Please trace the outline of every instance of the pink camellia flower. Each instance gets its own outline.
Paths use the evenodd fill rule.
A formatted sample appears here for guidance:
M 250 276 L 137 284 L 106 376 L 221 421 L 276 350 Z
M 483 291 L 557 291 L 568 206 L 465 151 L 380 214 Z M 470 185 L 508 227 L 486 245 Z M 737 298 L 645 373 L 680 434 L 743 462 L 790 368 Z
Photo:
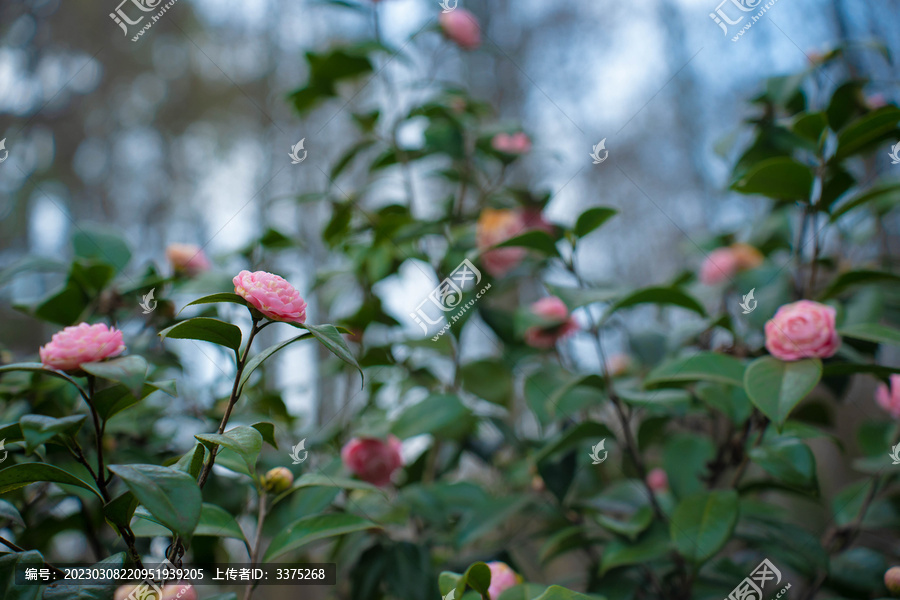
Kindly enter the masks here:
M 194 276 L 202 272 L 208 271 L 211 267 L 210 263 L 202 249 L 198 246 L 191 244 L 172 243 L 166 249 L 166 255 L 168 260 L 176 272 L 184 273 L 190 276 Z
M 484 209 L 480 214 L 476 227 L 476 240 L 478 248 L 483 252 L 481 259 L 486 270 L 492 275 L 499 277 L 504 275 L 522 261 L 526 254 L 526 249 L 519 247 L 501 248 L 486 250 L 492 247 L 523 233 L 527 227 L 525 220 L 519 211 L 504 209 Z
M 86 323 L 82 323 L 76 326 L 67 327 L 53 335 L 50 342 L 40 348 L 39 353 L 42 364 L 49 368 L 67 371 L 79 369 L 81 364 L 98 361 L 119 355 L 126 349 L 121 331 L 101 323 L 90 325 Z
M 613 377 L 624 375 L 631 368 L 632 360 L 628 355 L 619 353 L 609 357 L 606 362 L 606 368 L 609 375 Z
M 480 27 L 474 15 L 470 12 L 462 8 L 458 8 L 450 12 L 442 13 L 439 19 L 440 25 L 446 37 L 464 49 L 470 50 L 480 47 L 481 39 Z
M 498 151 L 513 155 L 520 155 L 529 152 L 532 146 L 531 139 L 523 132 L 518 132 L 514 134 L 498 133 L 492 139 L 491 144 L 494 149 Z
M 766 348 L 775 357 L 785 361 L 791 361 L 813 357 L 826 358 L 835 354 L 840 346 L 841 341 L 835 327 L 835 308 L 809 300 L 802 300 L 780 307 L 772 319 L 765 323 Z
M 668 488 L 668 481 L 667 474 L 662 468 L 654 468 L 647 474 L 646 481 L 649 488 L 656 492 L 662 491 Z
M 492 561 L 487 564 L 491 572 L 491 582 L 488 591 L 489 600 L 496 600 L 502 592 L 518 584 L 520 579 L 513 569 L 503 562 L 499 561 Z
M 893 566 L 886 571 L 884 575 L 884 582 L 886 587 L 891 594 L 900 594 L 900 566 Z
M 738 258 L 730 248 L 718 248 L 710 253 L 702 264 L 700 272 L 700 281 L 704 284 L 709 285 L 713 285 L 731 278 L 738 272 Z
M 536 316 L 556 322 L 547 327 L 535 326 L 529 327 L 525 332 L 525 341 L 530 346 L 543 349 L 552 348 L 557 341 L 573 333 L 579 329 L 577 323 L 571 315 L 562 300 L 554 296 L 539 299 L 531 307 L 531 312 Z
M 384 486 L 390 483 L 393 473 L 404 464 L 400 451 L 401 443 L 399 439 L 390 434 L 387 440 L 372 438 L 353 438 L 344 446 L 341 452 L 341 458 L 346 467 L 363 480 L 378 486 Z
M 890 385 L 884 384 L 880 384 L 876 390 L 875 397 L 879 406 L 887 412 L 895 419 L 900 419 L 900 375 L 893 374 L 889 376 Z
M 235 292 L 246 300 L 255 308 L 268 318 L 275 321 L 282 321 L 298 323 L 305 323 L 307 303 L 301 298 L 299 293 L 293 286 L 280 276 L 262 271 L 251 272 L 244 270 L 232 279 L 235 286 Z

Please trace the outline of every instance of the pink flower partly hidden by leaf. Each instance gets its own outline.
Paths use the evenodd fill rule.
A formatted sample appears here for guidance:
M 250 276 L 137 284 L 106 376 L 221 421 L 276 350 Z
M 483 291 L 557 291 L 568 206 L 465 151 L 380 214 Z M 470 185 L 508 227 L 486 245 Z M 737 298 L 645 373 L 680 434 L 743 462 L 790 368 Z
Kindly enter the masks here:
M 513 155 L 520 155 L 529 152 L 532 146 L 531 139 L 523 132 L 518 132 L 513 134 L 501 133 L 496 134 L 492 139 L 491 144 L 494 149 L 498 151 Z
M 535 315 L 551 322 L 549 326 L 531 326 L 525 332 L 525 340 L 528 345 L 537 348 L 546 349 L 551 348 L 561 339 L 573 333 L 579 329 L 578 324 L 570 314 L 567 307 L 559 297 L 551 296 L 537 301 L 531 307 L 531 312 Z
M 299 293 L 293 286 L 280 276 L 263 271 L 251 272 L 244 270 L 233 278 L 236 293 L 242 297 L 266 317 L 274 321 L 281 321 L 297 323 L 304 323 L 306 318 L 306 311 L 307 303 L 301 298 Z
M 892 374 L 889 379 L 890 385 L 884 384 L 880 384 L 876 390 L 875 397 L 879 406 L 887 412 L 895 419 L 900 419 L 900 375 L 896 374 Z
M 480 27 L 476 18 L 471 12 L 461 8 L 458 8 L 453 11 L 441 14 L 439 19 L 440 25 L 445 36 L 463 49 L 471 50 L 479 47 L 481 43 L 481 38 Z
M 40 348 L 39 353 L 42 364 L 48 368 L 66 371 L 78 370 L 82 364 L 98 361 L 119 355 L 126 350 L 121 331 L 101 323 L 90 325 L 86 323 L 82 323 L 76 326 L 70 326 L 53 335 L 50 342 Z
M 203 251 L 201 247 L 191 244 L 172 243 L 166 249 L 166 255 L 168 260 L 176 272 L 184 273 L 190 276 L 194 276 L 202 272 L 208 271 L 211 267 L 210 262 Z
M 520 583 L 520 577 L 506 563 L 498 561 L 494 561 L 487 563 L 491 573 L 491 582 L 488 590 L 488 594 L 491 600 L 497 600 L 502 592 Z
M 403 465 L 403 459 L 400 451 L 401 443 L 399 439 L 392 435 L 386 440 L 374 438 L 353 438 L 342 448 L 341 457 L 344 465 L 361 479 L 377 486 L 384 486 L 389 484 L 393 473 Z
M 835 308 L 809 300 L 802 300 L 780 307 L 772 319 L 765 324 L 766 349 L 775 357 L 785 361 L 793 361 L 811 357 L 826 358 L 834 355 L 842 343 L 835 327 Z
M 478 248 L 483 252 L 481 260 L 486 270 L 492 275 L 499 277 L 504 275 L 520 263 L 526 255 L 526 249 L 519 247 L 499 248 L 491 250 L 486 250 L 525 232 L 527 225 L 523 216 L 519 211 L 504 209 L 487 209 L 483 210 L 480 215 L 476 227 L 476 240 Z
M 668 481 L 667 474 L 662 468 L 654 468 L 647 474 L 646 481 L 649 488 L 656 492 L 662 491 L 668 488 Z

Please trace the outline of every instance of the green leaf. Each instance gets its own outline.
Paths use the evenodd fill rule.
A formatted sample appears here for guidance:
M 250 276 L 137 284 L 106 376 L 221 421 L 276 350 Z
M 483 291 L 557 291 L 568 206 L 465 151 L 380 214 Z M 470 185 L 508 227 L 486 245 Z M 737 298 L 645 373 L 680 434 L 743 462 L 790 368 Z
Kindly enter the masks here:
M 103 509 L 105 517 L 113 524 L 123 527 L 128 527 L 139 504 L 139 502 L 132 492 L 128 491 L 115 498 L 105 505 Z
M 457 396 L 449 394 L 436 394 L 428 397 L 418 403 L 404 409 L 391 427 L 392 433 L 402 440 L 419 435 L 427 433 L 435 434 L 442 438 L 451 438 L 463 435 L 469 430 L 473 420 L 470 410 L 465 407 Z
M 37 482 L 51 482 L 77 486 L 92 492 L 102 500 L 102 495 L 94 486 L 80 479 L 57 467 L 42 463 L 22 463 L 11 466 L 0 471 L 0 495 L 15 490 Z
M 745 366 L 737 359 L 730 356 L 709 352 L 700 352 L 691 356 L 667 362 L 654 369 L 647 377 L 644 383 L 645 387 L 657 386 L 668 383 L 698 381 L 710 381 L 743 387 Z
M 200 489 L 195 479 L 186 473 L 172 468 L 153 465 L 112 465 L 108 468 L 120 478 L 143 506 L 158 520 L 176 534 L 189 538 L 199 521 L 202 501 Z
M 99 415 L 103 420 L 107 420 L 122 411 L 132 406 L 156 391 L 161 391 L 172 397 L 177 397 L 174 379 L 156 382 L 146 382 L 138 398 L 123 384 L 114 385 L 94 393 L 93 403 Z
M 885 208 L 893 206 L 900 202 L 900 183 L 896 182 L 887 182 L 889 183 L 877 184 L 872 188 L 856 195 L 843 202 L 832 211 L 830 218 L 831 222 L 835 222 L 842 216 L 856 207 L 871 203 L 877 203 L 876 212 L 882 212 Z
M 681 501 L 672 515 L 670 530 L 672 539 L 679 553 L 692 562 L 701 563 L 713 556 L 730 538 L 739 514 L 738 494 L 732 490 L 717 490 L 689 496 Z
M 122 383 L 136 396 L 140 394 L 145 382 L 148 366 L 146 361 L 142 356 L 131 355 L 103 361 L 82 364 L 81 368 L 88 373 L 101 378 Z
M 744 379 L 744 386 L 752 403 L 772 421 L 780 431 L 790 413 L 803 398 L 816 386 L 822 375 L 822 362 L 817 359 L 806 359 L 787 363 L 770 356 L 764 356 L 755 360 L 747 367 Z
M 121 582 L 113 578 L 103 578 L 99 580 L 71 582 L 62 581 L 47 588 L 43 595 L 43 600 L 108 600 Z M 124 552 L 119 552 L 96 563 L 90 568 L 115 570 L 124 567 L 126 557 Z
M 25 527 L 25 523 L 19 512 L 12 503 L 4 500 L 0 500 L 0 522 L 5 527 L 8 525 L 4 521 L 10 521 L 18 526 Z
M 585 421 L 564 430 L 537 452 L 533 458 L 534 463 L 538 463 L 560 452 L 579 446 L 585 447 L 592 446 L 602 439 L 615 437 L 611 430 L 604 424 L 593 421 Z
M 521 247 L 538 251 L 547 256 L 558 257 L 559 253 L 555 241 L 546 231 L 535 229 L 523 233 L 505 241 L 495 246 L 496 248 L 513 247 Z
M 625 294 L 625 290 L 621 288 L 589 289 L 565 287 L 546 284 L 546 286 L 552 295 L 559 297 L 571 311 L 577 308 L 591 304 L 611 302 L 621 297 Z
M 387 492 L 383 489 L 368 483 L 360 480 L 337 476 L 332 476 L 321 473 L 305 473 L 295 481 L 291 488 L 281 493 L 272 500 L 271 506 L 273 506 L 298 490 L 309 487 L 333 487 L 345 489 L 355 489 L 378 493 L 387 496 Z
M 624 388 L 618 390 L 618 394 L 621 399 L 629 404 L 643 408 L 673 410 L 677 410 L 684 409 L 690 406 L 692 396 L 687 390 L 676 388 L 671 389 L 665 388 L 657 389 L 649 391 L 642 391 Z
M 70 383 L 78 389 L 82 396 L 86 398 L 87 394 L 81 387 L 77 381 L 62 371 L 46 368 L 43 364 L 35 362 L 36 363 L 16 363 L 3 366 L 0 366 L 0 373 L 16 371 L 24 371 L 37 372 L 62 379 Z
M 75 256 L 82 258 L 103 262 L 113 266 L 116 272 L 121 272 L 131 259 L 131 253 L 129 247 L 116 231 L 108 227 L 81 225 L 76 225 L 77 230 L 71 238 Z
M 206 454 L 205 447 L 200 443 L 196 443 L 193 449 L 184 455 L 176 462 L 171 467 L 188 474 L 194 478 L 198 477 L 202 467 Z
M 900 346 L 900 330 L 876 323 L 861 323 L 844 327 L 838 331 L 841 336 L 869 341 L 881 344 L 889 345 Z
M 709 437 L 683 433 L 677 433 L 666 436 L 663 455 L 663 466 L 668 477 L 669 485 L 674 495 L 678 498 L 684 498 L 703 490 L 702 476 L 707 472 L 707 463 L 715 458 L 716 448 Z
M 800 115 L 794 122 L 792 129 L 797 134 L 817 144 L 818 144 L 822 134 L 828 126 L 828 122 L 826 114 L 822 112 L 808 113 Z
M 820 296 L 820 300 L 825 300 L 839 296 L 844 292 L 853 287 L 861 285 L 869 285 L 885 283 L 889 283 L 896 284 L 900 283 L 900 276 L 892 273 L 886 272 L 866 270 L 857 270 L 844 273 L 838 276 Z
M 7 554 L 0 554 L 0 596 L 5 600 L 40 600 L 43 596 L 42 592 L 44 588 L 38 585 L 17 585 L 15 581 L 15 572 L 29 567 L 34 568 L 40 568 L 44 566 L 43 557 L 38 551 L 28 551 L 24 552 L 11 552 Z
M 609 219 L 619 212 L 614 209 L 606 207 L 595 207 L 587 210 L 580 215 L 577 220 L 573 230 L 574 234 L 578 237 L 584 237 L 603 225 Z
M 80 429 L 86 419 L 86 415 L 77 415 L 61 418 L 55 418 L 42 415 L 25 415 L 19 420 L 24 439 L 27 453 L 32 453 L 37 447 L 58 436 L 64 436 L 71 437 Z
M 218 537 L 238 539 L 247 544 L 241 529 L 233 516 L 221 507 L 210 503 L 203 503 L 199 521 L 193 533 L 193 537 Z M 137 537 L 157 537 L 166 535 L 167 528 L 142 506 L 135 511 L 134 516 L 139 519 L 132 524 L 132 529 Z
M 178 323 L 158 333 L 161 338 L 190 339 L 210 342 L 239 352 L 242 336 L 240 328 L 235 325 L 216 319 L 203 317 L 196 317 Z
M 202 304 L 215 303 L 232 303 L 242 305 L 250 308 L 249 303 L 244 298 L 237 294 L 232 292 L 223 292 L 221 293 L 217 293 L 203 297 L 186 304 L 182 311 L 189 306 Z
M 263 558 L 263 562 L 269 562 L 276 558 L 314 541 L 363 530 L 374 528 L 381 528 L 376 523 L 349 513 L 338 513 L 307 516 L 296 521 L 280 532 L 273 538 Z
M 299 327 L 306 329 L 315 336 L 318 341 L 327 349 L 341 360 L 353 367 L 363 376 L 362 370 L 356 359 L 350 350 L 339 329 L 333 325 L 325 324 L 316 326 L 304 324 Z
M 598 523 L 605 528 L 616 533 L 624 536 L 633 541 L 640 534 L 649 527 L 653 519 L 653 510 L 648 506 L 642 506 L 626 517 L 622 519 L 615 519 L 602 514 L 598 514 L 594 517 Z
M 78 321 L 91 300 L 80 287 L 73 282 L 69 282 L 62 288 L 41 302 L 34 310 L 34 316 L 38 319 L 65 326 L 73 325 Z
M 656 523 L 646 531 L 634 542 L 621 539 L 617 539 L 607 544 L 602 555 L 600 575 L 604 575 L 611 569 L 618 567 L 636 564 L 646 564 L 658 559 L 669 553 L 671 544 L 669 536 L 662 524 Z
M 813 181 L 813 175 L 810 168 L 790 158 L 784 157 L 778 157 L 762 161 L 749 170 L 746 174 L 732 185 L 731 189 L 743 194 L 753 195 L 757 194 L 780 200 L 792 200 L 808 201 L 811 192 Z
M 262 448 L 263 438 L 259 431 L 251 427 L 238 426 L 227 431 L 223 434 L 199 434 L 194 436 L 206 445 L 211 452 L 214 445 L 220 445 L 234 452 L 243 459 L 250 473 L 255 474 L 257 460 Z
M 692 311 L 702 316 L 706 316 L 706 311 L 698 301 L 688 294 L 676 288 L 668 287 L 650 287 L 635 292 L 616 302 L 606 313 L 603 318 L 605 320 L 618 310 L 641 304 L 675 305 Z
M 261 422 L 250 425 L 259 432 L 262 437 L 263 441 L 271 445 L 273 448 L 278 449 L 277 441 L 275 435 L 275 424 L 268 422 Z
M 840 161 L 850 156 L 869 149 L 874 145 L 883 140 L 886 136 L 894 133 L 900 118 L 900 110 L 895 106 L 885 106 L 869 113 L 850 123 L 838 136 L 838 146 L 833 160 Z
M 499 359 L 484 359 L 478 361 L 470 362 L 460 367 L 460 372 L 463 388 L 481 398 L 495 404 L 508 406 L 513 396 L 513 376 L 512 372 L 505 362 Z
M 293 343 L 301 340 L 311 338 L 310 334 L 304 333 L 273 345 L 263 350 L 248 360 L 242 373 L 239 381 L 238 394 L 241 394 L 244 386 L 249 379 L 252 373 L 267 359 L 285 347 Z
M 488 590 L 490 586 L 491 575 L 490 568 L 484 562 L 477 562 L 470 565 L 462 575 L 450 572 L 443 572 L 439 579 L 440 587 L 443 595 L 446 595 L 451 588 L 455 591 L 454 598 L 459 599 L 463 598 L 467 587 L 471 587 L 476 591 L 484 598 L 488 598 Z M 442 592 L 446 588 L 448 592 Z
M 534 600 L 603 600 L 603 597 L 592 595 L 586 595 L 562 587 L 558 585 L 552 585 L 545 590 L 545 592 L 535 598 Z
M 797 440 L 791 439 L 780 439 L 759 447 L 753 448 L 750 452 L 750 459 L 774 477 L 788 484 L 806 488 L 814 487 L 816 479 L 816 468 L 814 456 L 807 445 Z

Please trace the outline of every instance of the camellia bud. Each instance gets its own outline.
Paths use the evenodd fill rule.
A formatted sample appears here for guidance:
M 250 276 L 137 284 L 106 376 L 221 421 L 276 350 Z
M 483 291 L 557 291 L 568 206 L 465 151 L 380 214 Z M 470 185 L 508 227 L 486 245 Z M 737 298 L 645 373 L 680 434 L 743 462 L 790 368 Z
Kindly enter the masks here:
M 894 595 L 900 594 L 900 566 L 894 566 L 886 571 L 884 577 L 884 583 L 888 590 Z
M 264 489 L 271 492 L 278 493 L 284 492 L 290 488 L 294 480 L 292 472 L 285 467 L 275 467 L 267 472 L 263 478 L 263 483 Z

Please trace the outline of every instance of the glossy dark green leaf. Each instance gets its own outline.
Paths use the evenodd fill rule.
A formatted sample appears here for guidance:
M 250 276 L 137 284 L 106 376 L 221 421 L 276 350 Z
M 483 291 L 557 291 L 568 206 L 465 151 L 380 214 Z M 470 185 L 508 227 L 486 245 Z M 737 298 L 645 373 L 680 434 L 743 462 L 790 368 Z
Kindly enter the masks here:
M 178 461 L 171 465 L 174 468 L 190 475 L 195 478 L 199 476 L 206 454 L 205 447 L 200 443 L 196 443 L 193 449 L 182 456 Z
M 534 463 L 538 463 L 558 453 L 575 448 L 587 448 L 606 438 L 614 440 L 615 436 L 607 426 L 601 423 L 593 421 L 585 421 L 564 430 L 558 434 L 533 456 Z
M 668 287 L 651 287 L 636 291 L 617 301 L 604 315 L 604 320 L 608 318 L 618 310 L 642 304 L 672 305 L 681 307 L 694 312 L 702 316 L 706 316 L 706 312 L 702 305 L 699 301 L 680 289 Z
M 584 237 L 603 225 L 605 222 L 618 213 L 616 209 L 605 207 L 593 207 L 582 213 L 578 218 L 573 229 L 574 234 L 579 237 Z
M 617 539 L 607 544 L 602 555 L 600 572 L 602 576 L 611 569 L 618 567 L 637 564 L 647 564 L 664 556 L 670 552 L 672 543 L 669 535 L 664 526 L 656 522 L 635 541 Z
M 426 433 L 434 434 L 442 438 L 451 438 L 465 434 L 471 427 L 473 419 L 470 410 L 464 406 L 457 396 L 448 394 L 436 394 L 428 397 L 417 403 L 402 410 L 399 416 L 391 426 L 392 433 L 402 440 Z
M 881 344 L 897 346 L 900 345 L 900 330 L 884 325 L 877 323 L 861 323 L 842 327 L 839 331 L 840 336 L 869 341 Z
M 794 122 L 792 128 L 795 133 L 817 144 L 828 125 L 827 115 L 822 112 L 817 112 L 813 113 L 807 113 L 799 116 Z
M 231 349 L 236 352 L 241 348 L 242 334 L 240 328 L 235 325 L 217 319 L 198 317 L 180 322 L 159 332 L 159 336 L 163 339 L 167 337 L 177 339 L 190 339 L 210 342 Z
M 291 488 L 277 495 L 271 502 L 272 507 L 298 490 L 310 487 L 330 487 L 354 490 L 362 490 L 372 492 L 376 492 L 384 496 L 388 495 L 385 490 L 361 480 L 338 476 L 333 476 L 322 473 L 306 473 L 295 480 Z
M 700 352 L 691 356 L 680 358 L 664 363 L 652 371 L 644 381 L 645 387 L 658 386 L 666 383 L 698 381 L 708 381 L 729 384 L 743 387 L 745 366 L 738 359 L 725 355 L 709 352 Z
M 7 526 L 7 522 L 10 522 L 21 527 L 25 527 L 25 523 L 20 514 L 13 504 L 5 500 L 0 500 L 0 523 L 5 527 Z
M 730 537 L 738 518 L 739 511 L 738 494 L 732 490 L 715 490 L 686 497 L 679 504 L 672 515 L 670 527 L 671 537 L 679 553 L 692 562 L 701 563 L 710 558 L 723 547 Z
M 88 373 L 101 378 L 121 383 L 127 387 L 136 397 L 140 394 L 145 382 L 148 366 L 146 361 L 142 356 L 130 355 L 103 361 L 82 364 L 81 368 Z
M 846 291 L 854 287 L 863 285 L 900 284 L 900 276 L 889 272 L 866 270 L 856 270 L 843 273 L 833 280 L 829 287 L 820 295 L 820 300 L 826 300 L 832 298 L 838 297 Z
M 158 521 L 177 534 L 186 537 L 190 537 L 199 520 L 201 509 L 202 499 L 200 490 L 195 479 L 186 473 L 172 468 L 149 465 L 131 464 L 133 465 L 111 465 L 109 469 L 123 480 L 126 486 L 138 500 Z
M 258 423 L 252 424 L 252 427 L 258 431 L 262 437 L 263 441 L 269 444 L 276 449 L 278 449 L 277 441 L 275 435 L 275 424 L 268 422 L 260 422 Z
M 559 255 L 555 240 L 545 231 L 541 230 L 530 230 L 509 239 L 497 245 L 498 248 L 511 247 L 518 247 L 525 248 L 537 251 L 547 256 L 555 257 Z
M 214 504 L 203 502 L 199 521 L 193 533 L 193 537 L 215 537 L 232 538 L 240 540 L 246 544 L 243 532 L 233 516 L 222 508 Z M 143 507 L 139 507 L 135 512 L 134 516 L 139 518 L 131 525 L 135 535 L 139 537 L 152 537 L 165 536 L 169 529 Z
M 42 463 L 20 463 L 0 470 L 0 495 L 36 482 L 51 482 L 77 486 L 90 491 L 102 500 L 102 495 L 94 486 L 57 467 Z
M 36 372 L 65 380 L 77 388 L 83 396 L 87 396 L 86 392 L 81 388 L 77 381 L 67 374 L 62 371 L 46 368 L 41 363 L 35 362 L 30 363 L 16 363 L 0 366 L 0 373 L 15 371 L 25 371 Z
M 251 474 L 255 473 L 257 459 L 262 449 L 263 438 L 259 431 L 251 427 L 243 426 L 237 426 L 221 434 L 199 434 L 194 437 L 203 442 L 211 450 L 214 445 L 219 445 L 236 453 L 243 460 Z
M 268 562 L 287 553 L 298 549 L 309 543 L 323 539 L 374 528 L 381 528 L 376 523 L 349 513 L 336 513 L 307 516 L 296 521 L 280 532 L 273 538 L 263 558 L 263 562 Z
M 464 389 L 487 401 L 503 406 L 508 406 L 513 397 L 513 375 L 511 370 L 503 360 L 497 359 L 484 359 L 478 361 L 470 362 L 460 367 L 460 373 Z
M 311 333 L 304 333 L 273 345 L 259 352 L 248 360 L 242 373 L 239 382 L 239 393 L 241 393 L 244 386 L 252 374 L 263 362 L 282 349 L 295 342 L 305 339 L 312 339 Z
M 774 423 L 779 430 L 783 427 L 785 421 L 796 405 L 808 395 L 819 381 L 822 375 L 822 362 L 816 358 L 790 362 L 782 361 L 771 356 L 764 356 L 757 359 L 748 366 L 744 378 L 744 386 L 752 403 Z
M 68 583 L 64 581 L 46 588 L 42 600 L 109 600 L 122 582 L 113 578 L 103 578 L 97 580 L 83 581 Z M 107 569 L 111 570 L 120 569 L 125 566 L 126 556 L 124 552 L 119 552 L 96 563 L 90 567 L 101 571 Z
M 633 541 L 639 535 L 649 527 L 654 517 L 652 508 L 646 505 L 639 508 L 632 513 L 622 518 L 615 518 L 602 514 L 597 514 L 595 518 L 599 525 L 613 532 L 624 536 Z
M 885 183 L 877 184 L 870 189 L 855 195 L 842 202 L 832 210 L 830 218 L 831 222 L 835 222 L 842 216 L 855 208 L 869 204 L 874 204 L 877 212 L 885 208 L 894 206 L 900 202 L 900 183 L 894 182 L 887 182 Z
M 838 145 L 834 160 L 841 160 L 853 155 L 870 149 L 887 135 L 894 133 L 900 120 L 900 109 L 889 105 L 870 112 L 849 124 L 846 128 L 841 131 L 838 137 Z
M 362 379 L 363 375 L 362 370 L 355 357 L 341 334 L 341 330 L 333 325 L 327 324 L 321 325 L 302 325 L 301 327 L 306 329 L 327 349 L 341 360 L 353 367 L 359 372 Z
M 72 236 L 72 243 L 75 256 L 109 264 L 119 273 L 130 262 L 131 252 L 127 244 L 114 229 L 106 227 L 86 225 L 82 224 Z
M 95 393 L 93 403 L 101 419 L 108 420 L 120 412 L 136 404 L 154 392 L 161 391 L 172 397 L 177 397 L 177 393 L 174 379 L 155 382 L 145 382 L 139 397 L 135 396 L 123 383 L 108 387 Z
M 55 418 L 42 415 L 25 415 L 20 420 L 20 426 L 23 434 L 27 453 L 31 453 L 39 446 L 59 436 L 68 438 L 75 434 L 82 427 L 87 415 L 76 415 L 60 418 Z
M 810 168 L 790 158 L 784 157 L 778 157 L 762 161 L 749 170 L 746 174 L 732 185 L 732 189 L 743 194 L 754 195 L 761 195 L 780 200 L 793 200 L 808 201 L 811 192 L 813 181 L 813 175 Z
M 816 468 L 815 459 L 809 447 L 798 440 L 786 439 L 780 439 L 752 449 L 750 453 L 750 458 L 772 476 L 790 485 L 807 488 L 815 487 L 816 479 Z
M 249 305 L 245 299 L 236 293 L 230 292 L 221 292 L 202 297 L 186 304 L 183 310 L 189 306 L 202 304 L 215 303 L 232 303 L 242 305 L 249 308 Z
M 43 588 L 38 585 L 17 585 L 15 581 L 15 571 L 27 568 L 40 568 L 44 566 L 43 557 L 39 552 L 33 550 L 24 552 L 12 552 L 0 555 L 0 598 L 7 600 L 41 600 Z
M 444 597 L 452 590 L 454 591 L 453 598 L 462 599 L 467 588 L 470 587 L 476 591 L 483 598 L 488 598 L 488 590 L 490 586 L 491 575 L 490 568 L 484 562 L 477 562 L 470 565 L 463 574 L 459 574 L 451 572 L 442 572 L 439 578 L 439 585 L 441 592 Z

